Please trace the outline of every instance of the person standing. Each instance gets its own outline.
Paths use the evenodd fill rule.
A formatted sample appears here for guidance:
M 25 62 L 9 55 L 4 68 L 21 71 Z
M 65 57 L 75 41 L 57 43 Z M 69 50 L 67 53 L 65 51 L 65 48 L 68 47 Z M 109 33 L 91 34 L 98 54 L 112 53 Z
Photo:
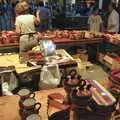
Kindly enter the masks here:
M 19 36 L 20 34 L 20 40 L 19 44 L 20 54 L 23 54 L 21 53 L 26 52 L 31 49 L 38 44 L 37 37 L 35 33 L 36 33 L 35 25 L 39 25 L 40 21 L 40 20 L 39 16 L 35 17 L 34 15 L 29 14 L 29 6 L 27 2 L 23 1 L 19 2 L 16 6 L 15 11 L 16 9 L 16 16 L 17 14 L 15 25 L 16 29 L 16 32 Z
M 102 26 L 103 22 L 101 16 L 99 14 L 99 10 L 97 9 L 95 9 L 92 15 L 89 17 L 88 22 L 90 31 L 97 32 L 103 31 L 102 30 Z
M 37 17 L 39 15 L 41 22 L 40 27 L 40 31 L 44 31 L 48 29 L 49 27 L 49 15 L 50 17 L 48 8 L 45 7 L 43 1 L 39 1 L 39 7 L 36 13 Z
M 109 4 L 108 6 L 108 10 L 110 13 L 108 18 L 108 22 L 107 31 L 110 33 L 118 33 L 119 31 L 119 16 L 118 12 L 114 9 L 114 4 Z

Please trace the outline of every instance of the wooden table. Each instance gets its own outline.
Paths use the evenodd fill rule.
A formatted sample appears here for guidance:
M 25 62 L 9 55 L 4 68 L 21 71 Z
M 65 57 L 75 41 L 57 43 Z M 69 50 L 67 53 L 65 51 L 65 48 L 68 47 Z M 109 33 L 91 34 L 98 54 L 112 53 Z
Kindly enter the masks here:
M 15 54 L 11 55 L 6 55 L 0 56 L 0 67 L 6 67 L 11 66 L 15 66 L 16 72 L 19 74 L 23 73 L 27 71 L 29 71 L 40 68 L 40 66 L 29 67 L 25 64 L 21 64 L 19 61 L 19 55 L 18 54 Z
M 53 40 L 56 45 L 58 48 L 64 46 L 68 47 L 69 46 L 78 46 L 88 44 L 98 44 L 103 41 L 103 38 L 93 38 L 89 39 L 88 37 L 88 39 L 74 40 L 68 40 L 70 39 L 66 40 Z M 11 44 L 6 44 L 0 45 L 0 50 L 1 52 L 6 51 L 10 52 L 9 51 L 11 50 L 14 51 L 18 51 L 19 47 L 19 43 L 9 43 Z
M 20 98 L 18 97 L 20 96 L 15 95 L 13 96 L 8 96 L 0 97 L 0 120 L 20 120 L 19 111 L 19 107 L 18 103 Z M 62 88 L 55 88 L 57 89 L 45 90 L 36 92 L 36 96 L 35 97 L 36 101 L 41 103 L 42 104 L 39 114 L 41 118 L 41 120 L 48 120 L 47 111 L 47 96 L 52 93 L 57 92 L 55 93 L 60 93 L 64 95 L 65 93 L 64 89 Z
M 54 40 L 54 43 L 58 46 L 78 46 L 88 44 L 98 44 L 103 41 L 103 38 L 93 38 L 89 39 L 85 38 L 87 39 L 75 40 Z
M 15 95 L 13 96 L 8 96 L 0 97 L 0 120 L 20 120 L 19 111 L 19 107 L 18 103 L 20 98 L 18 97 L 20 96 Z M 43 90 L 35 92 L 36 95 L 35 96 L 36 102 L 40 102 L 42 106 L 41 107 L 40 112 L 39 110 L 39 114 L 41 118 L 41 120 L 48 120 L 47 109 L 47 96 L 52 93 L 59 93 L 64 95 L 64 96 L 66 95 L 64 89 L 62 88 L 54 88 L 56 89 Z M 116 101 L 112 95 L 111 97 L 111 95 L 108 91 L 107 92 L 105 88 L 101 86 L 98 82 L 94 81 L 93 81 L 95 84 L 95 86 L 93 85 L 94 88 L 96 85 L 101 89 L 102 89 L 105 94 L 109 96 L 109 98 L 111 98 L 115 103 Z M 96 91 L 93 90 L 92 93 L 93 91 L 93 99 L 97 101 L 98 96 L 96 96 Z M 56 110 L 54 107 L 50 112 L 54 113 Z M 102 95 L 100 91 L 99 95 Z M 105 104 L 108 105 L 108 103 Z M 99 101 L 98 102 L 99 104 Z
M 8 55 L 4 55 L 0 56 L 0 66 L 3 67 L 11 66 L 15 66 L 16 70 L 17 73 L 20 74 L 30 71 L 37 69 L 40 69 L 41 67 L 41 65 L 37 65 L 30 67 L 27 66 L 27 64 L 21 64 L 19 60 L 19 55 L 17 54 L 10 55 L 12 54 Z M 75 60 L 63 49 L 61 49 L 56 51 L 58 51 L 58 53 L 62 53 L 60 54 L 66 56 L 70 59 L 66 62 L 62 62 L 58 64 L 60 64 L 60 66 L 65 65 L 63 66 L 68 65 L 68 66 L 71 65 L 77 66 L 77 64 Z M 69 62 L 70 60 L 70 64 Z

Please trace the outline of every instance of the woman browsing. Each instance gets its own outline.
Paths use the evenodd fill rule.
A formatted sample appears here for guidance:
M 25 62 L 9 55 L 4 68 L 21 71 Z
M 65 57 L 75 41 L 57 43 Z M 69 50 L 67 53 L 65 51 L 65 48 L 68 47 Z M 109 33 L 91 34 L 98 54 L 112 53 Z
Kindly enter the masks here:
M 32 49 L 32 48 L 38 44 L 38 42 L 37 37 L 35 33 L 36 33 L 35 25 L 39 25 L 40 21 L 40 18 L 38 16 L 36 17 L 33 15 L 29 14 L 29 6 L 27 2 L 23 1 L 21 2 L 19 2 L 16 6 L 16 20 L 15 24 L 16 26 L 16 32 L 19 36 L 20 34 L 20 40 L 19 44 L 20 54 L 24 53 L 22 52 L 27 52 L 27 51 Z

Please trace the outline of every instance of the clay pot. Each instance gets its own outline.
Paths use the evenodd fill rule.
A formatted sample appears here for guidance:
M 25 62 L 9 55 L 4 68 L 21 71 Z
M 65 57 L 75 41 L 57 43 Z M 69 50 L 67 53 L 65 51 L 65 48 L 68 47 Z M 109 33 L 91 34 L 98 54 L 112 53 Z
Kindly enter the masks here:
M 75 104 L 79 106 L 86 106 L 90 103 L 92 96 L 92 95 L 89 91 L 89 94 L 84 96 L 84 95 L 79 94 L 79 96 L 77 92 L 78 92 L 76 89 L 71 92 L 71 96 L 72 104 Z
M 26 120 L 27 117 L 32 114 L 38 114 L 41 107 L 41 104 L 38 102 L 37 104 L 36 101 L 34 98 L 27 98 L 29 99 L 25 99 L 21 104 L 20 109 L 19 113 L 20 111 L 20 115 L 22 119 L 22 120 Z
M 37 114 L 33 114 L 29 115 L 26 119 L 27 120 L 40 120 L 40 116 Z
M 21 89 L 18 93 L 18 94 L 20 97 L 20 101 L 24 101 L 26 99 L 30 98 L 34 98 L 35 97 L 35 93 L 32 92 L 28 89 L 22 88 L 24 89 Z

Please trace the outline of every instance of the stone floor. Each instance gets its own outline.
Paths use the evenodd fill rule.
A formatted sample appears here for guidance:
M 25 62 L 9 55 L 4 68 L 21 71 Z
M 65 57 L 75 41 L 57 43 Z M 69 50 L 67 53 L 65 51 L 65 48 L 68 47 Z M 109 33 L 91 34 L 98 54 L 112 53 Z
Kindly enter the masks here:
M 84 79 L 96 80 L 97 81 L 102 85 L 103 85 L 103 86 L 108 88 L 109 83 L 108 76 L 109 76 L 108 72 L 104 70 L 102 66 L 97 64 L 92 64 L 89 62 L 85 63 L 87 62 L 82 62 L 78 60 L 80 59 L 77 60 L 78 64 L 78 72 L 82 77 Z
M 102 85 L 107 82 L 108 82 L 108 73 L 105 71 L 104 70 L 102 67 L 102 66 L 94 64 L 93 64 L 92 68 L 90 68 L 86 69 L 86 71 L 79 73 L 84 77 L 82 78 L 88 79 L 95 80 L 102 84 Z

